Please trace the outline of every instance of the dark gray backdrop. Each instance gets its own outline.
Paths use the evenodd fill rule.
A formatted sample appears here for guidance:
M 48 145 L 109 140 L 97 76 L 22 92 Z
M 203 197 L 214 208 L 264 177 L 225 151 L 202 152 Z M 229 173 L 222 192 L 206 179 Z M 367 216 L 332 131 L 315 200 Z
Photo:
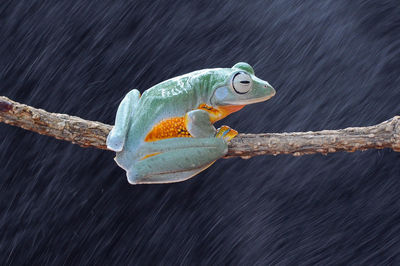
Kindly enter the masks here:
M 305 156 L 265 156 L 246 160 L 238 159 L 220 160 L 203 173 L 184 183 L 166 185 L 132 186 L 127 183 L 124 172 L 114 164 L 112 152 L 85 148 L 2 124 L 0 124 L 0 264 L 96 264 L 100 265 L 149 264 L 280 264 L 399 264 L 400 241 L 400 154 L 389 150 L 374 150 L 363 152 Z M 400 6 L 398 1 L 335 0 L 329 1 L 137 1 L 116 0 L 87 1 L 3 0 L 0 4 L 0 94 L 33 106 L 112 124 L 118 103 L 130 89 L 137 88 L 142 91 L 163 80 L 198 69 L 214 67 L 229 67 L 242 60 L 253 65 L 258 76 L 269 81 L 277 90 L 276 96 L 267 102 L 250 106 L 222 121 L 237 130 L 250 133 L 317 130 L 371 125 L 400 114 Z

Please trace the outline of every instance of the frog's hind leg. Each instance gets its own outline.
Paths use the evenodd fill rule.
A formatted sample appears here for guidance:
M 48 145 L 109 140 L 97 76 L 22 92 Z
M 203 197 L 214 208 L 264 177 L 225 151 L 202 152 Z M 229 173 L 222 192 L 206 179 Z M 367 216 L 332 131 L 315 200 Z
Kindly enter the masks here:
M 138 90 L 134 89 L 127 94 L 122 101 L 119 106 L 117 112 L 114 126 L 108 135 L 106 143 L 108 149 L 118 152 L 122 150 L 125 142 L 127 132 L 130 125 L 129 121 L 132 115 L 134 115 L 137 106 L 139 102 L 140 97 L 140 93 Z
M 183 181 L 204 170 L 212 164 L 216 160 L 222 157 L 227 153 L 228 147 L 226 142 L 221 138 L 189 138 L 185 139 L 171 139 L 158 141 L 149 145 L 145 148 L 147 155 L 135 162 L 127 172 L 128 182 L 133 184 L 171 183 Z
M 210 164 L 198 169 L 179 172 L 163 173 L 158 173 L 151 176 L 143 176 L 139 177 L 139 176 L 135 171 L 135 170 L 127 172 L 127 176 L 128 180 L 129 183 L 134 185 L 141 184 L 162 184 L 179 182 L 187 180 L 209 167 L 212 163 L 210 163 Z

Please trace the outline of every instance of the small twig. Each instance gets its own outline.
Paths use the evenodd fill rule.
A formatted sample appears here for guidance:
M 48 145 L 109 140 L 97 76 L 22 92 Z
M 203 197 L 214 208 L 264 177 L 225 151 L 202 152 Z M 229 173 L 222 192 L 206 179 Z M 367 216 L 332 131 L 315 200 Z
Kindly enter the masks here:
M 400 116 L 396 116 L 391 119 L 376 125 L 365 127 L 354 127 L 337 130 L 331 130 L 285 133 L 240 134 L 230 142 L 227 157 L 239 156 L 243 158 L 248 158 L 258 155 L 270 154 L 274 155 L 281 154 L 291 154 L 295 156 L 306 154 L 320 153 L 324 154 L 342 151 L 352 152 L 359 150 L 390 148 L 400 153 Z M 0 96 L 0 121 L 12 125 L 74 143 L 84 147 L 92 147 L 107 150 L 106 143 L 107 136 L 112 126 L 98 122 L 85 120 L 78 117 L 62 114 L 52 113 L 15 102 L 3 96 Z

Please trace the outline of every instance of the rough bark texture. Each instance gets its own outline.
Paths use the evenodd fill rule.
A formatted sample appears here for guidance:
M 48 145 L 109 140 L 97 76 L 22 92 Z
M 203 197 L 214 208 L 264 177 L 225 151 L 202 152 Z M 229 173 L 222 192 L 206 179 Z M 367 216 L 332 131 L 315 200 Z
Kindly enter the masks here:
M 0 96 L 0 121 L 8 124 L 16 126 L 45 135 L 68 141 L 83 147 L 92 147 L 106 150 L 106 138 L 112 126 L 98 122 L 85 120 L 78 117 L 55 113 L 50 113 L 44 110 L 31 107 L 11 100 L 3 96 Z
M 337 130 L 330 130 L 286 133 L 240 134 L 230 142 L 227 157 L 239 156 L 243 158 L 248 158 L 258 155 L 270 154 L 274 155 L 281 154 L 291 154 L 295 156 L 306 154 L 320 153 L 324 154 L 342 151 L 352 152 L 359 150 L 391 148 L 395 151 L 400 152 L 400 116 L 395 116 L 394 118 L 373 126 L 363 127 L 354 127 Z M 12 125 L 16 126 L 45 135 L 68 141 L 83 147 L 92 147 L 107 150 L 106 143 L 107 136 L 112 126 L 98 122 L 85 120 L 78 117 L 62 114 L 52 113 L 15 102 L 3 96 L 0 96 L 0 121 Z
M 281 133 L 249 134 L 241 134 L 232 140 L 230 143 L 228 156 L 240 156 L 244 158 L 259 155 L 270 154 L 274 155 L 283 154 L 291 154 L 295 156 L 318 153 L 326 154 L 340 151 L 353 152 L 357 150 L 392 148 L 395 151 L 400 152 L 400 115 L 393 118 L 373 126 L 363 127 L 352 127 L 344 129 L 334 130 L 328 130 L 303 132 Z

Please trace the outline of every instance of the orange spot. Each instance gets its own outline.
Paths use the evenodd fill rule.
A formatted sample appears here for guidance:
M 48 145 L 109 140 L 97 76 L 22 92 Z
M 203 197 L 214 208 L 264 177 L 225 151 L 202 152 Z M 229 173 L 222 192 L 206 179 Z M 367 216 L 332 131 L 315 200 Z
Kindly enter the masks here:
M 150 157 L 160 154 L 160 152 L 155 153 L 149 154 L 141 158 L 141 160 L 143 160 Z
M 206 111 L 209 113 L 211 122 L 213 123 L 224 118 L 230 114 L 234 112 L 238 111 L 244 107 L 246 105 L 234 105 L 220 106 L 215 108 L 211 106 L 209 106 L 203 103 L 204 104 L 200 104 L 197 109 L 201 109 Z
M 179 137 L 191 137 L 191 136 L 187 130 L 185 124 L 185 118 L 183 117 L 174 117 L 172 118 L 164 119 L 153 127 L 151 131 L 146 135 L 145 141 L 148 142 L 155 141 L 163 139 Z

